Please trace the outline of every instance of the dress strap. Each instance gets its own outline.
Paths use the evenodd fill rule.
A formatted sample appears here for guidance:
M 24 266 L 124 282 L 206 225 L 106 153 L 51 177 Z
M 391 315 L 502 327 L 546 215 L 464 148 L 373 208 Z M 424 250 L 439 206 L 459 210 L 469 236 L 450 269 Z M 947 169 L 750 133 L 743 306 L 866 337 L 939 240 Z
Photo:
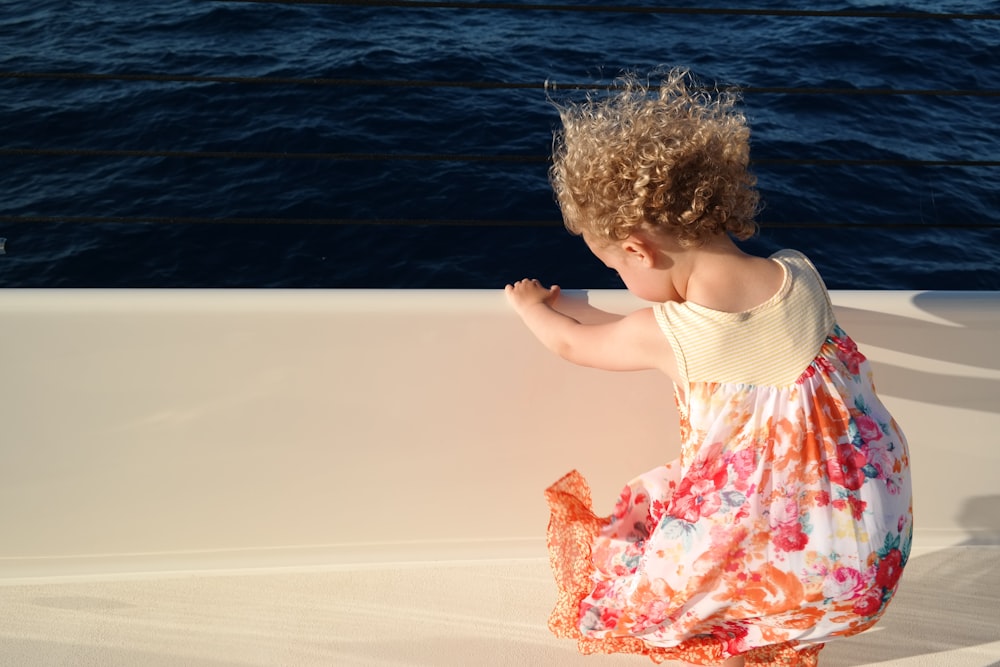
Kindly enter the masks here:
M 683 395 L 687 397 L 688 391 L 688 381 L 687 366 L 683 349 L 677 336 L 676 332 L 670 323 L 666 305 L 661 303 L 653 306 L 653 310 L 658 326 L 666 337 L 674 353 L 678 372 L 678 376 L 676 384 L 680 385 Z

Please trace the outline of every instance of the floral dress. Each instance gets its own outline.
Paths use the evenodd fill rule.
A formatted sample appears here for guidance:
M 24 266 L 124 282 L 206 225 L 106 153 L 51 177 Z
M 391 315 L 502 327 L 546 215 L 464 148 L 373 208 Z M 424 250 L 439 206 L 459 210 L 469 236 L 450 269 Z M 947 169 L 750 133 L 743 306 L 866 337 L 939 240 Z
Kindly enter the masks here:
M 674 393 L 680 413 L 681 458 L 637 477 L 625 487 L 610 517 L 594 515 L 586 480 L 574 470 L 545 492 L 552 512 L 548 534 L 550 557 L 560 595 L 548 625 L 557 636 L 577 638 L 581 653 L 616 652 L 646 654 L 655 661 L 678 660 L 713 666 L 734 655 L 744 655 L 748 665 L 814 665 L 824 641 L 864 631 L 875 623 L 894 594 L 912 543 L 912 512 L 906 439 L 875 393 L 869 364 L 846 333 L 834 322 L 812 360 L 792 383 L 773 385 L 692 381 Z

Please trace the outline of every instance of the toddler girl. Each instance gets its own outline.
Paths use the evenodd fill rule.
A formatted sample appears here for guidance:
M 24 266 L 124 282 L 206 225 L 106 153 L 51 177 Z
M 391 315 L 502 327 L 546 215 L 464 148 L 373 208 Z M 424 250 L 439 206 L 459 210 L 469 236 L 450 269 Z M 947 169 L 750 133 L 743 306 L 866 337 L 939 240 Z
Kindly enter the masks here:
M 555 310 L 560 288 L 525 279 L 506 287 L 507 297 L 527 326 L 549 349 L 573 363 L 610 370 L 660 369 L 673 380 L 681 428 L 681 458 L 637 477 L 626 486 L 610 517 L 593 514 L 587 482 L 574 470 L 546 490 L 551 512 L 547 543 L 560 594 L 548 625 L 558 636 L 577 638 L 581 652 L 627 652 L 697 665 L 814 665 L 824 641 L 868 629 L 879 619 L 893 595 L 912 544 L 912 517 L 907 445 L 903 435 L 874 392 L 869 364 L 837 322 L 825 287 L 813 264 L 799 252 L 785 249 L 767 258 L 746 255 L 732 241 L 753 235 L 758 198 L 749 165 L 749 130 L 733 95 L 697 92 L 684 71 L 674 70 L 655 91 L 628 77 L 614 94 L 560 107 L 563 128 L 557 135 L 550 178 L 568 230 L 581 236 L 595 256 L 619 274 L 630 292 L 656 304 L 605 324 L 585 325 Z

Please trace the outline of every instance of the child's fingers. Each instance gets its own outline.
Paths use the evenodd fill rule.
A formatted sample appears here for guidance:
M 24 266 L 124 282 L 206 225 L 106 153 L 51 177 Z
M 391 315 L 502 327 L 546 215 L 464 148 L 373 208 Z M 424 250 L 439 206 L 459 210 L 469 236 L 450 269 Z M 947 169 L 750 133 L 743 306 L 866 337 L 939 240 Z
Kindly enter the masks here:
M 533 279 L 525 278 L 520 280 L 519 280 L 512 284 L 507 284 L 506 287 L 511 288 L 517 287 L 523 285 L 534 285 L 541 286 L 541 282 L 537 279 Z
M 522 301 L 540 301 L 551 304 L 555 302 L 561 291 L 558 285 L 553 285 L 547 288 L 543 286 L 540 280 L 532 278 L 525 278 L 512 283 L 505 284 L 505 292 L 509 299 L 514 303 Z

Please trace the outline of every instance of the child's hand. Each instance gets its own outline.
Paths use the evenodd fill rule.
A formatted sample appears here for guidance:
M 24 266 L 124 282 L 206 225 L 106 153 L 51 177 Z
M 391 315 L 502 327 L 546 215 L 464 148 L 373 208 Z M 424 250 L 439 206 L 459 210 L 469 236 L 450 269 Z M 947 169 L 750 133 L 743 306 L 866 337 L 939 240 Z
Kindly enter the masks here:
M 561 289 L 556 284 L 547 289 L 536 279 L 523 279 L 511 284 L 507 284 L 504 289 L 508 299 L 516 311 L 520 312 L 529 306 L 541 303 L 551 307 L 558 298 Z

